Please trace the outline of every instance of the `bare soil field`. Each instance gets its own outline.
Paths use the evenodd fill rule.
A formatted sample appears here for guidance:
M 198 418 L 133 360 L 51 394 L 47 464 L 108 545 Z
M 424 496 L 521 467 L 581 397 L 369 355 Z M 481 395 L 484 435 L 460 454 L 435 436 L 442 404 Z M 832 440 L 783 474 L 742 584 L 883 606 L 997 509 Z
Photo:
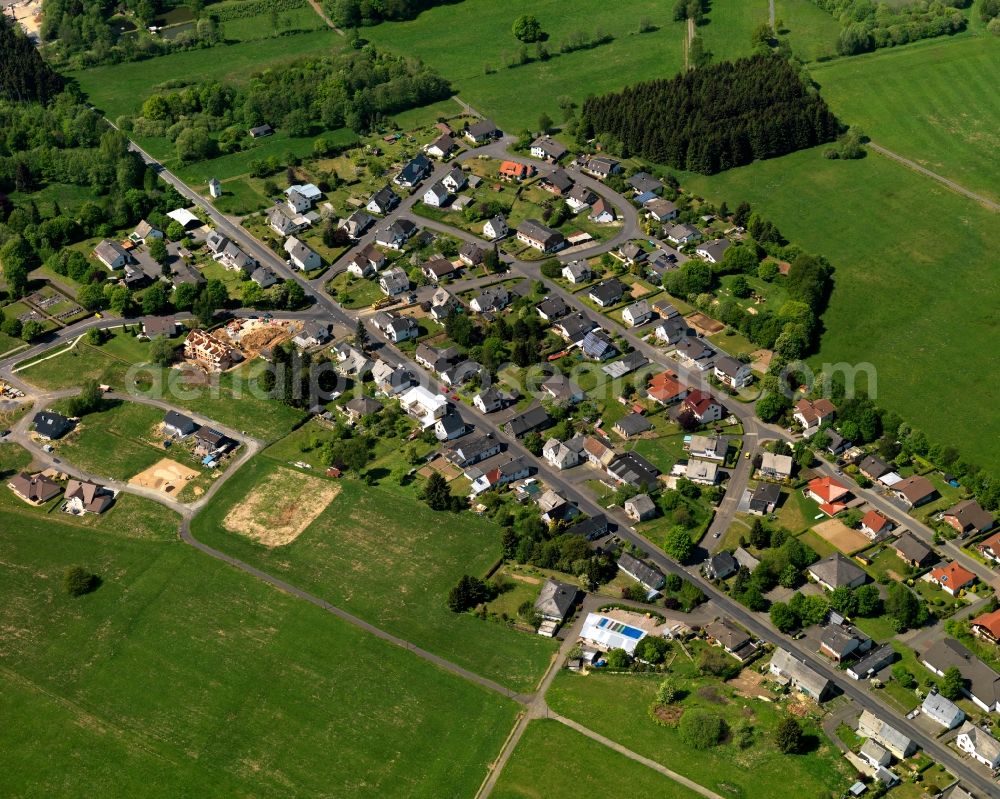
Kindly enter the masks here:
M 170 459 L 164 458 L 145 470 L 135 475 L 128 481 L 132 484 L 157 490 L 167 495 L 178 495 L 188 481 L 195 479 L 200 474 L 197 470 L 190 468 Z
M 340 491 L 340 485 L 324 479 L 283 468 L 277 468 L 266 483 L 258 484 L 248 493 L 243 501 L 233 507 L 223 520 L 223 527 L 228 531 L 240 534 L 271 548 L 291 544 L 317 518 Z
M 725 329 L 725 325 L 711 318 L 700 312 L 694 312 L 685 318 L 693 328 L 704 335 L 713 335 L 720 332 Z
M 832 519 L 815 526 L 814 531 L 822 538 L 846 555 L 864 548 L 870 544 L 869 540 L 861 533 L 848 527 L 836 519 Z

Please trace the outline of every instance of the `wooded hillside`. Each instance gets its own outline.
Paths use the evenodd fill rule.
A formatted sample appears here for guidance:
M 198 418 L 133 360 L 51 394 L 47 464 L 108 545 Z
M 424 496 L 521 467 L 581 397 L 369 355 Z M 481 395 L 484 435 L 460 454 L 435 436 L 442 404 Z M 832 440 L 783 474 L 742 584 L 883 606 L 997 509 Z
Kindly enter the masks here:
M 778 156 L 834 139 L 838 131 L 838 121 L 817 92 L 803 80 L 791 63 L 778 55 L 758 55 L 732 62 L 722 62 L 662 80 L 639 84 L 619 92 L 587 99 L 580 119 L 585 137 L 606 134 L 621 142 L 625 154 L 634 154 L 681 169 L 711 174 L 760 159 Z
M 10 18 L 5 16 L 0 16 L 0 98 L 21 102 L 34 101 L 47 102 L 62 89 L 62 79 L 44 62 L 35 46 L 31 41 Z

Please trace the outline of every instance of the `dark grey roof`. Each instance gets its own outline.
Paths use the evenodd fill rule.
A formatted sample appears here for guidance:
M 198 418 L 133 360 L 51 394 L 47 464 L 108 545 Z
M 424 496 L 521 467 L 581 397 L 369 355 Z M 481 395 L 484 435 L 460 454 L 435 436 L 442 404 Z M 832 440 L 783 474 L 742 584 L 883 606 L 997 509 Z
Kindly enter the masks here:
M 551 579 L 549 579 L 543 586 L 535 603 L 535 609 L 542 615 L 564 619 L 572 607 L 578 594 L 578 589 L 574 586 Z
M 729 551 L 724 550 L 712 556 L 709 562 L 709 571 L 717 578 L 724 579 L 737 572 L 739 568 L 739 564 Z
M 556 319 L 568 313 L 569 309 L 565 302 L 559 295 L 547 297 L 541 302 L 537 306 L 538 311 L 548 319 Z
M 617 421 L 613 428 L 627 437 L 640 434 L 652 429 L 653 425 L 642 415 L 638 413 L 630 413 Z
M 575 524 L 566 530 L 567 533 L 581 536 L 589 540 L 594 540 L 601 537 L 607 533 L 609 528 L 607 517 L 602 514 L 586 519 Z
M 164 419 L 164 424 L 179 431 L 183 435 L 187 435 L 195 431 L 199 426 L 194 420 L 184 415 L 172 410 L 166 412 Z
M 659 590 L 665 583 L 665 577 L 660 571 L 627 553 L 623 553 L 619 556 L 618 563 L 619 568 L 637 580 L 645 586 L 653 590 Z
M 535 406 L 509 420 L 505 425 L 506 431 L 511 435 L 518 437 L 546 426 L 551 420 L 546 410 L 541 406 Z
M 637 173 L 628 179 L 628 184 L 639 193 L 656 192 L 663 188 L 663 184 L 648 173 L 643 171 Z
M 547 183 L 560 190 L 561 194 L 567 192 L 573 187 L 574 182 L 565 170 L 561 169 L 556 169 L 550 174 L 542 178 L 542 181 Z
M 660 472 L 655 466 L 636 452 L 627 452 L 617 455 L 607 468 L 608 472 L 630 485 L 649 488 L 657 485 Z
M 34 416 L 33 423 L 36 431 L 41 435 L 54 439 L 60 438 L 68 432 L 72 426 L 72 422 L 66 417 L 58 413 L 51 411 L 41 411 Z
M 594 301 L 606 306 L 614 303 L 620 300 L 624 292 L 624 287 L 617 278 L 612 278 L 593 287 L 589 290 L 588 294 Z

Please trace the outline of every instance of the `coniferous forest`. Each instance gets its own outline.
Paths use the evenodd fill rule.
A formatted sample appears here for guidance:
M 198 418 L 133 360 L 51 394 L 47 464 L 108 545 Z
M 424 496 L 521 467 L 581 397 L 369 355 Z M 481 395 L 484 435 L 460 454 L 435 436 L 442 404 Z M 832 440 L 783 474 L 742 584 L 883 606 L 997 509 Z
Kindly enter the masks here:
M 8 16 L 0 16 L 0 99 L 23 102 L 32 101 L 47 102 L 62 89 L 62 79 L 43 60 L 34 44 Z
M 609 136 L 621 144 L 624 154 L 639 156 L 680 169 L 711 174 L 760 159 L 775 157 L 835 139 L 839 125 L 834 115 L 815 89 L 806 83 L 792 64 L 781 56 L 767 54 L 710 65 L 666 79 L 637 84 L 618 93 L 589 98 L 582 107 L 581 130 L 586 137 Z

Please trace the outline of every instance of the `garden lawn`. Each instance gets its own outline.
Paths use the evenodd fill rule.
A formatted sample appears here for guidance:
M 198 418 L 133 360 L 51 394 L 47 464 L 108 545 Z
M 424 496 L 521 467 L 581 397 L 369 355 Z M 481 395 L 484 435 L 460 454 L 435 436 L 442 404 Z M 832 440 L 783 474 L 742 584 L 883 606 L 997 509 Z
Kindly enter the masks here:
M 771 734 L 783 711 L 773 703 L 731 697 L 732 690 L 714 680 L 678 680 L 678 685 L 691 692 L 680 704 L 686 711 L 698 706 L 723 717 L 732 729 L 745 721 L 755 727 L 754 745 L 742 751 L 732 741 L 707 750 L 696 750 L 682 741 L 676 728 L 657 725 L 649 716 L 648 709 L 656 694 L 660 676 L 629 676 L 594 673 L 583 677 L 564 671 L 557 676 L 547 695 L 548 704 L 556 711 L 637 752 L 659 762 L 723 796 L 739 796 L 743 799 L 765 799 L 787 795 L 787 785 L 794 785 L 799 796 L 826 795 L 850 784 L 852 772 L 832 743 L 827 740 L 818 726 L 806 721 L 807 732 L 815 746 L 808 753 L 791 756 L 781 754 L 771 741 Z M 698 687 L 713 686 L 724 702 L 720 703 L 698 695 Z M 678 663 L 685 664 L 686 658 L 678 654 Z M 744 708 L 752 712 L 752 716 L 744 715 Z
M 518 690 L 530 690 L 544 670 L 554 649 L 554 642 L 477 619 L 470 614 L 455 615 L 444 604 L 448 593 L 464 573 L 483 577 L 499 555 L 500 529 L 489 521 L 469 514 L 435 513 L 415 497 L 415 487 L 365 486 L 349 479 L 340 480 L 340 493 L 293 543 L 271 550 L 221 526 L 230 508 L 267 481 L 279 463 L 265 456 L 252 460 L 225 485 L 194 523 L 195 535 L 207 543 L 282 577 L 367 620 L 435 653 Z
M 974 297 L 996 296 L 1000 289 L 1000 274 L 983 266 L 1000 247 L 998 215 L 874 153 L 859 161 L 829 161 L 815 148 L 708 177 L 688 174 L 681 181 L 687 190 L 734 207 L 743 199 L 775 223 L 786 237 L 807 250 L 825 255 L 836 269 L 830 306 L 823 316 L 824 331 L 819 354 L 810 360 L 816 370 L 827 364 L 872 365 L 878 377 L 873 390 L 879 404 L 893 410 L 937 441 L 957 446 L 965 458 L 995 472 L 1000 470 L 1000 455 L 991 438 L 983 434 L 983 423 L 994 415 L 990 400 L 981 390 L 980 375 L 994 373 L 1000 365 L 1000 330 L 989 304 L 969 302 Z M 962 402 L 965 413 L 952 412 Z M 867 381 L 862 371 L 859 388 Z
M 419 57 L 449 79 L 459 96 L 507 130 L 535 129 L 542 111 L 558 121 L 561 116 L 557 99 L 564 94 L 580 105 L 589 94 L 612 91 L 641 80 L 672 76 L 682 67 L 685 24 L 672 21 L 672 6 L 653 0 L 633 0 L 623 14 L 623 8 L 596 0 L 577 0 L 569 14 L 561 0 L 517 1 L 502 4 L 491 0 L 468 0 L 459 4 L 449 4 L 428 9 L 412 21 L 385 23 L 363 30 L 364 37 L 407 57 Z M 535 14 L 549 38 L 546 44 L 551 58 L 508 70 L 505 57 L 516 54 L 522 44 L 510 33 L 513 20 L 522 13 Z M 612 43 L 567 54 L 558 54 L 560 43 L 578 30 L 591 38 L 598 30 L 614 36 Z M 639 35 L 639 21 L 645 17 L 659 29 Z M 528 55 L 535 56 L 535 45 L 527 45 Z M 486 75 L 486 66 L 497 71 Z
M 113 120 L 120 115 L 137 114 L 143 103 L 159 84 L 169 80 L 185 79 L 203 83 L 215 80 L 223 82 L 246 83 L 253 73 L 301 58 L 316 55 L 329 55 L 346 47 L 345 39 L 329 29 L 249 42 L 181 52 L 137 62 L 100 66 L 69 74 L 77 80 L 92 103 Z
M 364 796 L 467 797 L 474 793 L 513 722 L 514 705 L 242 573 L 184 546 L 172 536 L 138 541 L 126 527 L 98 534 L 56 521 L 30 522 L 0 513 L 4 555 L 0 568 L 0 623 L 8 632 L 0 657 L 0 710 L 6 722 L 0 732 L 0 766 L 7 795 L 72 795 L 83 785 L 101 796 Z M 93 593 L 73 600 L 61 588 L 63 569 L 77 563 L 100 575 L 104 583 Z
M 581 796 L 654 796 L 666 799 L 695 798 L 697 794 L 649 768 L 618 753 L 554 720 L 541 719 L 530 722 L 500 777 L 491 795 L 497 799 L 577 799 Z
M 994 77 L 1000 72 L 1000 39 L 987 35 L 979 37 L 937 41 L 913 48 L 907 47 L 815 66 L 809 70 L 833 110 L 847 124 L 858 124 L 874 141 L 978 193 L 1000 201 L 1000 160 L 995 156 L 1000 149 L 1000 105 L 996 101 Z

